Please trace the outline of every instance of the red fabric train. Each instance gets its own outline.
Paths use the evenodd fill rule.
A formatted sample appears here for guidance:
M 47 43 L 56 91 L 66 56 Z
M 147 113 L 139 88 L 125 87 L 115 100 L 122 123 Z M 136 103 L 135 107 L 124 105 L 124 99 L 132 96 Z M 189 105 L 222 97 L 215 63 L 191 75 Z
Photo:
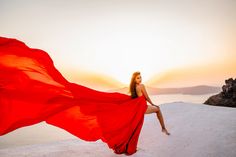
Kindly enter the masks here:
M 30 48 L 22 42 L 15 39 L 0 37 L 0 135 L 3 135 L 15 130 L 15 129 L 31 125 L 44 121 L 49 124 L 59 127 L 86 141 L 95 141 L 100 139 L 108 145 L 116 154 L 124 153 L 130 155 L 136 152 L 138 140 L 144 119 L 144 114 L 147 107 L 147 103 L 144 96 L 133 99 L 128 95 L 116 92 L 105 92 L 96 90 L 74 83 L 67 81 L 55 67 L 51 58 L 47 53 L 39 49 Z

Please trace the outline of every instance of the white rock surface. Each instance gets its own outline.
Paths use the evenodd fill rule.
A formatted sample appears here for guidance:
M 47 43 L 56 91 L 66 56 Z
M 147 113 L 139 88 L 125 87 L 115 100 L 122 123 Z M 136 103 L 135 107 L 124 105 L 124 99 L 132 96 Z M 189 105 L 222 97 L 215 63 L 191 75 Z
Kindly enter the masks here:
M 172 156 L 179 157 L 236 157 L 236 108 L 219 107 L 190 103 L 176 102 L 174 103 L 160 104 L 160 106 L 165 119 L 166 127 L 172 135 L 168 136 L 161 132 L 161 127 L 154 114 L 145 115 L 145 121 L 140 136 L 138 146 L 138 152 L 131 156 L 138 157 L 168 157 Z M 78 139 L 71 139 L 69 140 L 65 140 L 43 144 L 37 144 L 0 149 L 0 157 L 81 157 L 121 157 L 127 155 L 117 155 L 113 153 L 111 149 L 108 148 L 106 144 L 101 141 L 89 142 Z

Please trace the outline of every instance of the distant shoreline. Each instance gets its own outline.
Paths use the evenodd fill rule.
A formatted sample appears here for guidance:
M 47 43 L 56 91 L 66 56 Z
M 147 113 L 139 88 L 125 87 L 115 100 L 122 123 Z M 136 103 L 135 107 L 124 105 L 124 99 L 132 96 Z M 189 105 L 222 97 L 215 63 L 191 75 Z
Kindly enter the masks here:
M 193 95 L 201 95 L 208 94 L 217 93 L 221 91 L 221 87 L 215 86 L 202 85 L 198 85 L 198 86 L 185 87 L 173 88 L 160 88 L 150 87 L 148 86 L 146 87 L 148 94 L 153 95 L 160 95 L 165 94 L 163 95 L 170 94 L 176 94 Z M 118 88 L 120 89 L 107 90 L 110 92 L 115 92 L 128 93 L 128 87 Z

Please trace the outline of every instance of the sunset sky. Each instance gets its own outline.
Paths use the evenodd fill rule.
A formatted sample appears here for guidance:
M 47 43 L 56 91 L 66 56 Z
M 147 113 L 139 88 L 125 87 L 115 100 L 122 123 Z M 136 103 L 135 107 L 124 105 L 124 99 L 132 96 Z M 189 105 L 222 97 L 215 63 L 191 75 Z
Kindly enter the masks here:
M 42 0 L 38 1 L 34 0 L 0 0 L 0 36 L 16 38 L 24 42 L 30 47 L 42 49 L 49 53 L 59 71 L 68 79 L 79 84 L 89 85 L 95 87 L 99 83 L 108 88 L 127 86 L 129 83 L 131 75 L 134 71 L 141 71 L 143 82 L 151 86 L 158 87 L 173 87 L 199 85 L 203 84 L 221 86 L 226 78 L 236 76 L 236 1 L 230 0 L 195 0 L 190 1 L 186 0 L 173 1 L 167 0 L 92 0 Z

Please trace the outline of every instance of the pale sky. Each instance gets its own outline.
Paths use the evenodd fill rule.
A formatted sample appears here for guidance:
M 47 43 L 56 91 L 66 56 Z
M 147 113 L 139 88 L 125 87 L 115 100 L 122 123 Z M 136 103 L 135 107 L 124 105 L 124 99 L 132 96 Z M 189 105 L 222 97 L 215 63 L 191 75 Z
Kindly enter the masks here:
M 198 71 L 198 77 L 187 85 L 203 84 L 218 85 L 222 84 L 222 79 L 236 76 L 236 66 L 235 62 L 236 54 L 236 1 L 232 0 L 163 0 L 137 0 L 133 1 L 125 0 L 50 0 L 0 0 L 0 36 L 16 38 L 24 42 L 30 47 L 37 48 L 47 51 L 52 58 L 57 68 L 68 78 L 74 81 L 81 75 L 80 71 L 95 72 L 101 75 L 105 75 L 125 84 L 129 83 L 131 75 L 134 71 L 141 71 L 144 83 L 151 80 L 156 84 L 166 81 L 156 79 L 161 75 L 166 75 L 163 78 L 171 77 L 171 81 L 165 83 L 175 87 L 175 76 L 181 79 L 183 84 L 185 78 L 189 80 L 191 73 Z M 171 71 L 179 71 L 179 69 L 185 69 L 185 74 L 180 76 L 181 73 L 170 74 Z M 204 69 L 203 73 L 200 69 L 188 68 L 190 67 L 200 67 Z M 212 72 L 212 67 L 220 67 L 213 70 Z M 213 75 L 218 77 L 211 78 Z

